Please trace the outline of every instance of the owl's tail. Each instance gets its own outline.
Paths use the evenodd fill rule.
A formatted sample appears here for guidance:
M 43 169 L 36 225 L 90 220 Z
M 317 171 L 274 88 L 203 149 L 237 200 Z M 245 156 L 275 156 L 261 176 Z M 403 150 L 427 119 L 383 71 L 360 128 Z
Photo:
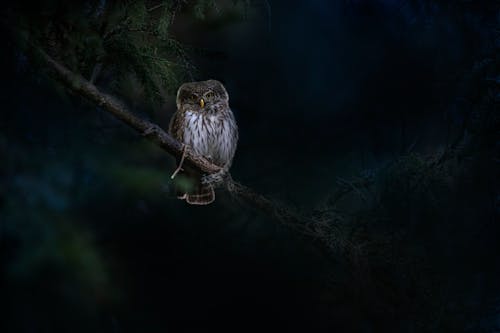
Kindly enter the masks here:
M 193 205 L 207 205 L 215 201 L 215 193 L 213 187 L 210 185 L 203 185 L 202 184 L 196 192 L 197 193 L 190 193 L 185 195 L 186 202 Z

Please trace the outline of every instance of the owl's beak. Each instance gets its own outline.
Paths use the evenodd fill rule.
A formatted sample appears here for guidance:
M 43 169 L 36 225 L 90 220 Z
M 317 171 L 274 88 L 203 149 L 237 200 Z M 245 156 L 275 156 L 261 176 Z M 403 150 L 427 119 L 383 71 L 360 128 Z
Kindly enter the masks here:
M 205 104 L 205 102 L 203 98 L 201 98 L 199 102 L 201 108 L 204 108 Z

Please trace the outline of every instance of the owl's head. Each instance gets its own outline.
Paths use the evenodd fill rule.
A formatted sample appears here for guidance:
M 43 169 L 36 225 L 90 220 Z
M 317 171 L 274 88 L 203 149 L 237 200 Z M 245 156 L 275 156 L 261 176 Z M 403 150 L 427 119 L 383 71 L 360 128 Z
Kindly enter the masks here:
M 208 81 L 191 82 L 182 84 L 179 88 L 177 94 L 176 102 L 178 110 L 186 112 L 186 111 L 212 114 L 223 110 L 227 109 L 229 97 L 227 92 L 222 83 L 216 80 L 206 80 Z

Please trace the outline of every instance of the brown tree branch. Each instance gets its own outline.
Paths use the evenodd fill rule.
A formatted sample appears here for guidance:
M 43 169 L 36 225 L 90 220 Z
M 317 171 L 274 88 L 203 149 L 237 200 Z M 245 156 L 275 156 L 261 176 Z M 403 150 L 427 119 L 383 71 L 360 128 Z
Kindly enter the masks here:
M 136 130 L 155 143 L 171 155 L 176 156 L 182 155 L 183 145 L 173 138 L 157 125 L 153 123 L 138 117 L 128 110 L 126 106 L 115 98 L 102 92 L 94 85 L 79 75 L 75 74 L 43 51 L 39 50 L 40 55 L 55 75 L 57 79 L 74 92 L 82 96 L 101 107 L 106 111 Z M 213 173 L 219 171 L 221 168 L 211 163 L 204 157 L 194 154 L 192 150 L 187 147 L 185 162 L 193 166 L 206 173 Z
M 42 50 L 38 48 L 38 51 L 57 79 L 74 92 L 99 106 L 158 145 L 169 154 L 179 158 L 183 153 L 183 145 L 172 137 L 157 125 L 134 115 L 126 106 L 115 98 L 102 92 L 93 84 L 79 75 L 74 73 Z M 331 239 L 333 235 L 329 235 L 327 240 L 323 235 L 323 231 L 313 219 L 298 213 L 292 208 L 281 205 L 274 201 L 235 181 L 228 174 L 224 184 L 229 193 L 238 200 L 250 205 L 281 222 L 285 226 L 304 236 L 310 237 L 323 250 L 331 252 Z M 215 173 L 222 169 L 218 166 L 213 164 L 203 157 L 196 154 L 187 146 L 184 162 L 206 173 Z

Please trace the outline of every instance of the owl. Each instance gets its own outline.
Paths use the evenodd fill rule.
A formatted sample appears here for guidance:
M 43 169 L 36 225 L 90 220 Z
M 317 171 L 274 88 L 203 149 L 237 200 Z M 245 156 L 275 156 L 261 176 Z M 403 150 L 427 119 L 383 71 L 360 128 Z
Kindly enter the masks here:
M 177 110 L 172 117 L 169 127 L 170 134 L 181 143 L 188 146 L 196 153 L 203 156 L 216 165 L 222 168 L 219 174 L 204 176 L 198 171 L 188 166 L 182 166 L 182 158 L 178 166 L 174 181 L 178 198 L 186 200 L 187 203 L 195 205 L 204 205 L 212 203 L 215 199 L 214 182 L 220 181 L 220 176 L 229 170 L 236 150 L 238 138 L 238 128 L 233 114 L 228 104 L 229 98 L 228 94 L 222 83 L 216 80 L 209 80 L 205 81 L 185 83 L 179 87 L 176 98 Z M 183 170 L 176 175 L 179 170 Z

